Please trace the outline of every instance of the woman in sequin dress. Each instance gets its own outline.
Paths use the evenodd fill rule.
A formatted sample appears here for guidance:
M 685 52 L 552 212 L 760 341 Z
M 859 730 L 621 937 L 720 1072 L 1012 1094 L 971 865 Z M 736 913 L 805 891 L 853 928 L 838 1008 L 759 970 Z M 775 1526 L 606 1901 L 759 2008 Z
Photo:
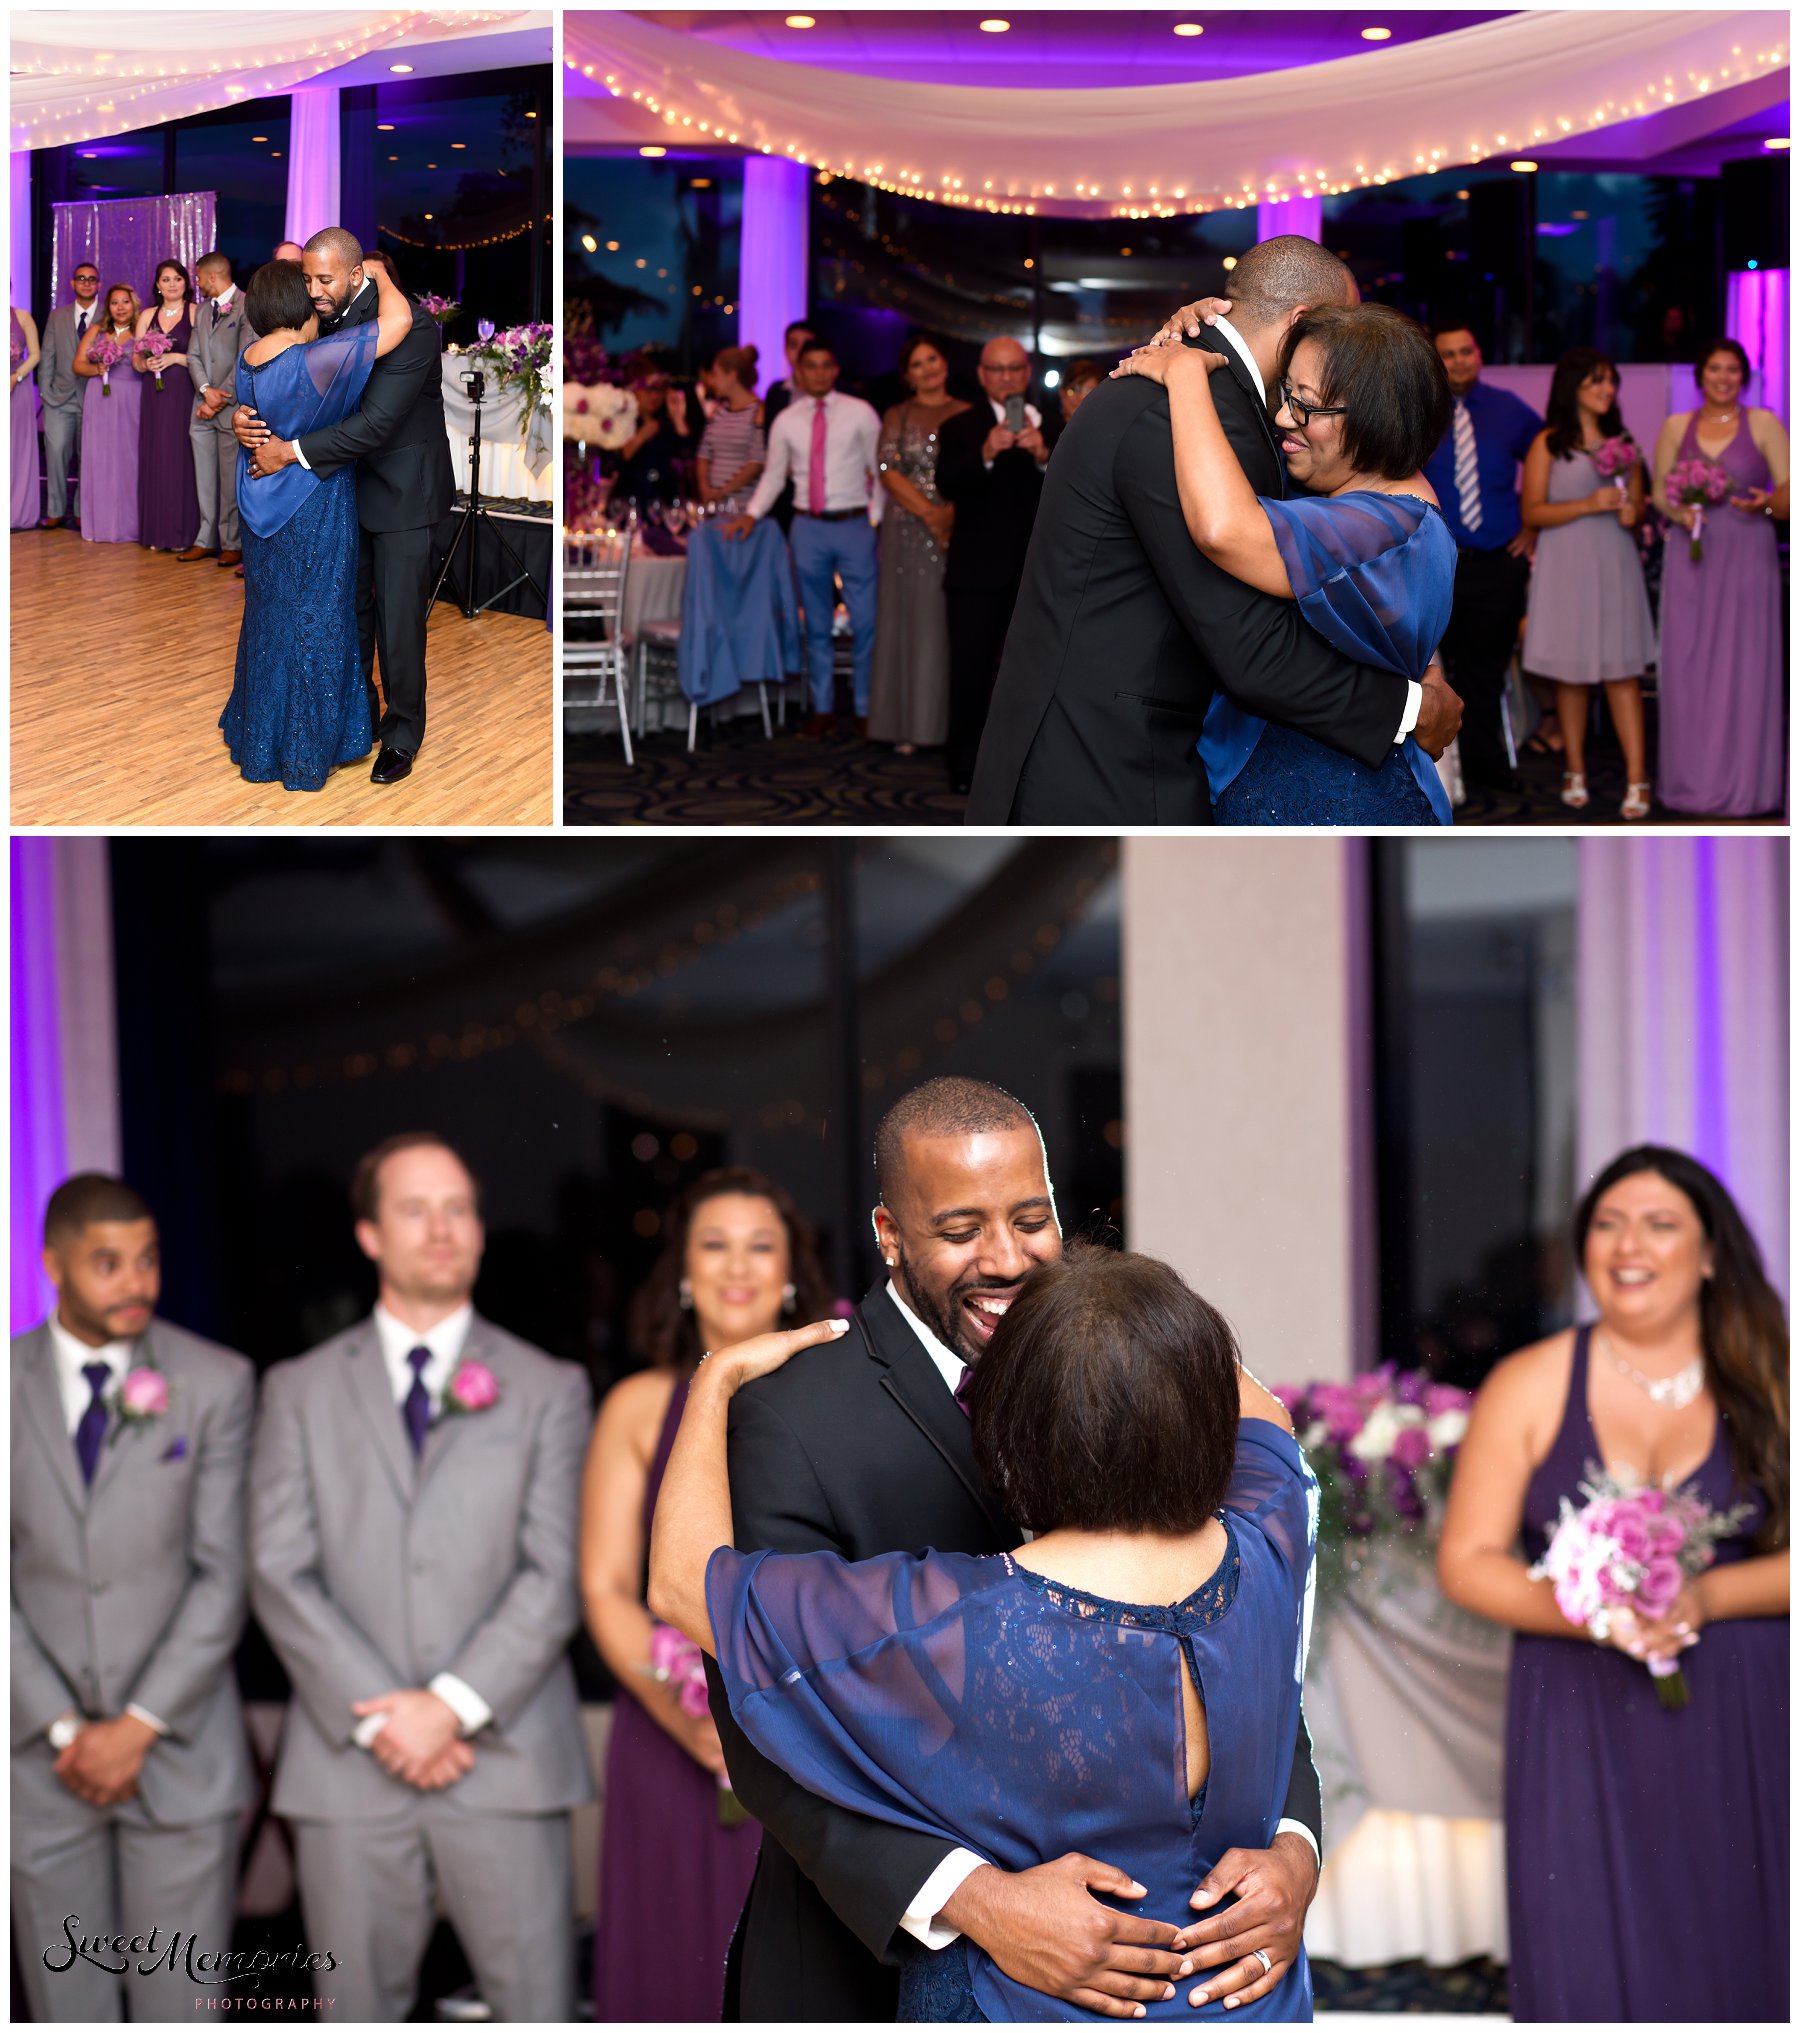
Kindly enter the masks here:
M 879 450 L 881 481 L 889 499 L 881 531 L 876 642 L 870 681 L 868 731 L 870 740 L 893 742 L 901 755 L 944 744 L 948 729 L 949 648 L 943 584 L 944 554 L 951 536 L 955 508 L 938 497 L 935 480 L 939 432 L 946 421 L 969 406 L 948 394 L 948 364 L 939 343 L 923 333 L 910 340 L 900 365 L 912 395 L 885 415 Z

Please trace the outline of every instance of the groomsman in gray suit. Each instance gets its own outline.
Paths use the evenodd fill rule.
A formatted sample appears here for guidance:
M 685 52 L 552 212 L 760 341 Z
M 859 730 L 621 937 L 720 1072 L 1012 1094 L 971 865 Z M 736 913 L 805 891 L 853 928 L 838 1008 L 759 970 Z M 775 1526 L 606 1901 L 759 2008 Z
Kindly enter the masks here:
M 81 261 L 72 276 L 73 302 L 53 309 L 44 323 L 38 383 L 41 402 L 48 486 L 44 528 L 60 528 L 68 516 L 68 469 L 80 434 L 85 384 L 72 367 L 80 340 L 98 313 L 99 272 L 94 262 Z
M 53 1317 L 12 1343 L 11 1839 L 14 1945 L 34 2020 L 98 2022 L 191 2019 L 196 1997 L 220 1994 L 189 1953 L 220 1956 L 231 1950 L 239 1816 L 252 1794 L 250 1764 L 231 1658 L 245 1621 L 244 1481 L 253 1416 L 254 1370 L 244 1358 L 153 1318 L 159 1287 L 157 1229 L 146 1205 L 127 1184 L 89 1173 L 60 1185 L 46 1210 L 43 1260 L 59 1295 Z M 73 1952 L 70 1938 L 127 1936 L 135 1950 L 90 1960 Z
M 179 562 L 199 561 L 218 550 L 218 564 L 233 567 L 241 560 L 240 526 L 236 494 L 237 443 L 230 424 L 236 405 L 236 368 L 239 355 L 255 336 L 244 316 L 244 299 L 233 281 L 228 257 L 216 251 L 201 255 L 194 272 L 202 302 L 196 309 L 187 356 L 188 372 L 199 398 L 189 428 L 195 462 L 201 523 L 193 545 L 176 555 Z
M 371 1318 L 267 1375 L 251 1468 L 252 1607 L 293 1682 L 272 1805 L 293 1824 L 307 1945 L 336 1957 L 328 1985 L 341 2019 L 394 2022 L 408 2015 L 438 1902 L 456 1929 L 487 2004 L 504 2021 L 567 2020 L 574 2012 L 570 1809 L 593 1796 L 567 1645 L 578 1623 L 578 1498 L 591 1411 L 587 1378 L 478 1317 L 470 1302 L 484 1243 L 476 1183 L 454 1150 L 433 1135 L 392 1137 L 359 1164 L 352 1190 L 358 1244 L 378 1267 L 379 1299 Z

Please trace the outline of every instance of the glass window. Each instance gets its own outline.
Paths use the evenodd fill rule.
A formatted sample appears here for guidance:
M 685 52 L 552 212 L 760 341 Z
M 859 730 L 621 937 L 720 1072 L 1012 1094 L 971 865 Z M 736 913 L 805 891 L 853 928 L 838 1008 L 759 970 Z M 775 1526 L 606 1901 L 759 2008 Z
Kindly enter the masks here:
M 235 279 L 244 284 L 285 236 L 290 127 L 289 102 L 286 96 L 222 110 L 174 125 L 177 191 L 212 190 L 218 194 L 216 243 L 231 259 Z
M 567 336 L 594 338 L 614 356 L 651 345 L 664 349 L 689 373 L 738 338 L 737 302 L 743 177 L 740 159 L 683 154 L 655 160 L 629 156 L 571 157 L 564 164 L 563 240 Z M 764 376 L 783 371 L 764 362 Z

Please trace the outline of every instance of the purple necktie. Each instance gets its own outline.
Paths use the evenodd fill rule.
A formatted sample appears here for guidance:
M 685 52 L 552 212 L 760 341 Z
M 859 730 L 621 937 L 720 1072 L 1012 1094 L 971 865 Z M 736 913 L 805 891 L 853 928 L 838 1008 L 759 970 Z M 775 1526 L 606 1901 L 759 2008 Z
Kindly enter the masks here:
M 962 1375 L 954 1389 L 953 1396 L 958 1407 L 966 1417 L 970 1416 L 968 1401 L 968 1393 L 973 1381 L 975 1373 L 973 1366 L 965 1365 Z
M 408 1353 L 407 1360 L 414 1372 L 413 1382 L 402 1405 L 403 1418 L 415 1456 L 422 1453 L 431 1418 L 430 1398 L 422 1379 L 423 1370 L 431 1360 L 431 1351 L 426 1346 L 417 1346 Z
M 88 1380 L 91 1392 L 90 1402 L 82 1415 L 76 1430 L 75 1444 L 84 1484 L 91 1486 L 97 1467 L 107 1425 L 107 1412 L 104 1400 L 104 1393 L 111 1379 L 111 1370 L 105 1363 L 96 1362 L 83 1365 L 82 1375 Z

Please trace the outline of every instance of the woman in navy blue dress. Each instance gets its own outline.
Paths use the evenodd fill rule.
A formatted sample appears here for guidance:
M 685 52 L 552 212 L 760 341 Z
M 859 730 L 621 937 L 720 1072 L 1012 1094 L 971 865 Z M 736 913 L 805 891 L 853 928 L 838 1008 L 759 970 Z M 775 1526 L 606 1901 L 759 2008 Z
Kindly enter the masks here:
M 246 597 L 233 688 L 219 724 L 233 760 L 249 782 L 278 781 L 291 790 L 320 790 L 334 767 L 365 756 L 373 744 L 368 692 L 361 665 L 355 612 L 358 542 L 355 468 L 347 466 L 323 481 L 298 461 L 269 477 L 251 477 L 249 453 L 239 450 L 236 488 L 243 538 Z M 280 260 L 258 268 L 246 291 L 246 315 L 259 336 L 238 359 L 236 394 L 277 434 L 290 440 L 343 420 L 357 408 L 376 358 L 394 350 L 411 330 L 411 305 L 378 262 L 367 269 L 379 292 L 376 320 L 322 338 L 299 262 Z
M 1153 342 L 1114 370 L 1158 380 L 1168 392 L 1179 498 L 1195 546 L 1222 569 L 1261 592 L 1298 601 L 1306 621 L 1347 656 L 1420 682 L 1449 623 L 1456 549 L 1421 467 L 1451 425 L 1451 401 L 1442 365 L 1425 330 L 1397 311 L 1373 304 L 1309 310 L 1289 330 L 1281 355 L 1281 405 L 1274 417 L 1290 479 L 1310 491 L 1300 499 L 1257 497 L 1223 431 L 1209 390 L 1210 374 L 1228 364 L 1223 353 Z M 1378 770 L 1287 728 L 1245 713 L 1221 691 L 1208 707 L 1200 748 L 1211 786 L 1215 822 L 1226 825 L 1425 825 L 1451 822 L 1450 804 L 1430 760 L 1409 735 Z M 1200 308 L 1214 314 L 1230 307 L 1216 298 Z
M 738 1388 L 843 1329 L 842 1321 L 758 1338 L 706 1359 L 695 1376 L 653 1523 L 651 1606 L 716 1657 L 735 1721 L 759 1750 L 814 1794 L 882 1822 L 943 1837 L 1010 1872 L 1079 1852 L 1134 1875 L 1133 1912 L 1178 1928 L 1193 1924 L 1190 1891 L 1230 1847 L 1267 1847 L 1282 1813 L 1299 1715 L 1317 1490 L 1280 1405 L 1242 1372 L 1228 1326 L 1163 1263 L 1081 1247 L 1028 1277 L 977 1366 L 967 1396 L 976 1461 L 1009 1515 L 1036 1535 L 1012 1555 L 894 1554 L 852 1563 L 834 1553 L 735 1553 L 725 1451 L 728 1403 Z M 918 1947 L 902 1972 L 900 2018 L 908 2020 L 1088 2020 L 1117 2015 L 1117 1999 L 1069 2003 L 1024 1986 L 963 1937 L 934 1953 Z M 1140 2008 L 1153 2018 L 1310 2019 L 1310 1978 L 1303 1952 L 1255 1997 L 1212 1998 L 1196 2011 L 1186 1986 Z

